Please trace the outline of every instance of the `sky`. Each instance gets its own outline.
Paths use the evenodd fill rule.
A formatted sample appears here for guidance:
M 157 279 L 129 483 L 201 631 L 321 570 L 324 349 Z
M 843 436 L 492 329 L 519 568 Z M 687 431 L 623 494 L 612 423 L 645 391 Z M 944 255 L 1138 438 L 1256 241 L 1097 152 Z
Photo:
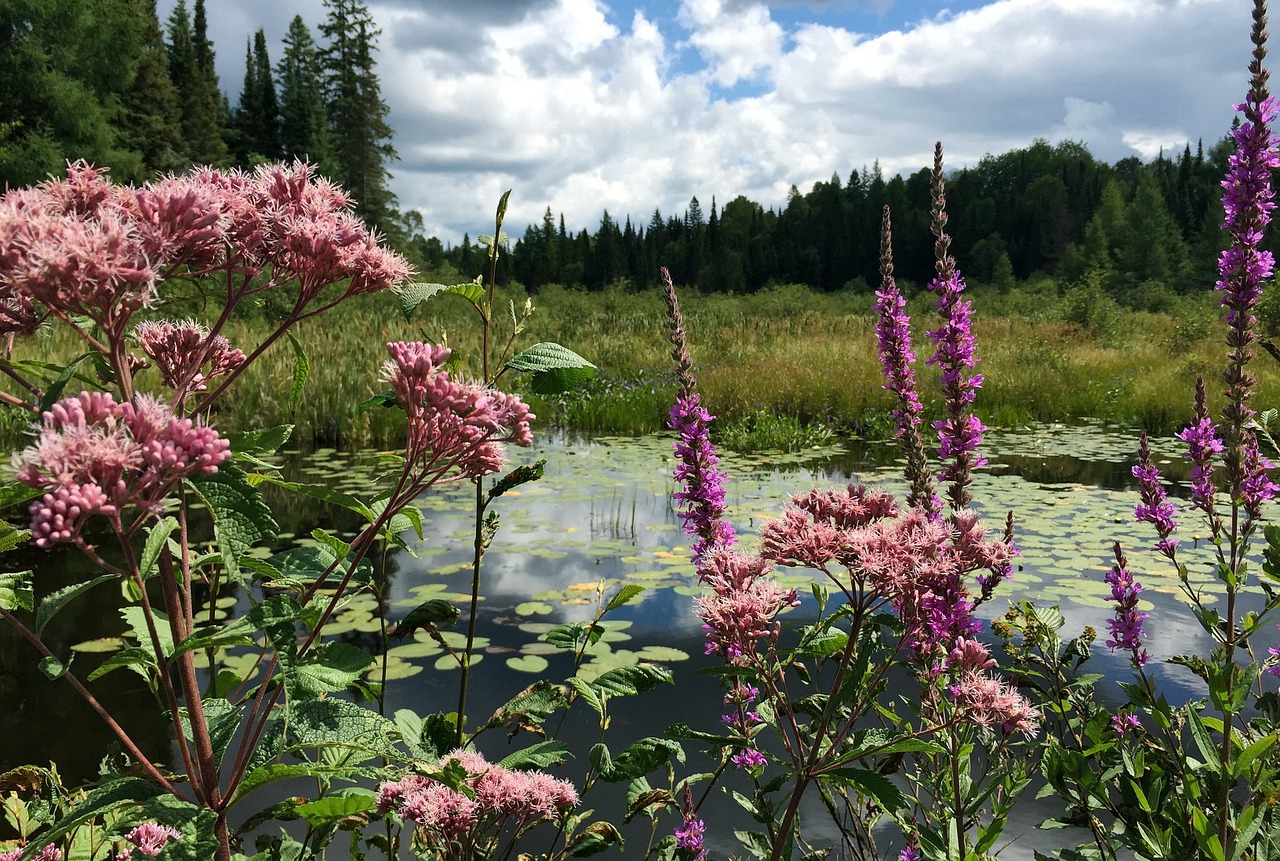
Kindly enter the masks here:
M 451 244 L 492 230 L 494 208 L 503 190 L 513 189 L 506 228 L 515 239 L 549 207 L 573 231 L 598 228 L 604 209 L 617 221 L 647 225 L 655 209 L 680 216 L 696 194 L 704 210 L 742 194 L 766 207 L 782 207 L 792 184 L 807 192 L 814 182 L 879 163 L 886 173 L 912 172 L 931 164 L 934 141 L 942 140 L 951 169 L 1043 139 L 1080 141 L 1106 162 L 1211 144 L 1225 134 L 1248 83 L 1250 4 L 1244 0 L 775 0 L 365 0 L 381 30 L 377 66 L 399 157 L 390 167 L 401 209 L 420 212 L 427 232 Z M 205 0 L 222 86 L 235 103 L 244 75 L 244 45 L 258 27 L 264 27 L 273 64 L 291 17 L 301 15 L 316 37 L 325 13 L 322 0 Z M 159 0 L 163 24 L 177 0 Z

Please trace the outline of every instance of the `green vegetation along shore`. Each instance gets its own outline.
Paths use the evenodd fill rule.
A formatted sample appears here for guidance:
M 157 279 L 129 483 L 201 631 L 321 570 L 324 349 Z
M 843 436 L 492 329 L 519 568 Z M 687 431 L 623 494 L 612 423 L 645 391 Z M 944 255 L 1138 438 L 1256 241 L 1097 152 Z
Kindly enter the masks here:
M 1221 387 L 1213 377 L 1225 347 L 1213 295 L 1183 300 L 1172 313 L 1126 311 L 1102 295 L 1082 288 L 1062 294 L 1047 280 L 1004 292 L 980 287 L 972 290 L 984 385 L 976 401 L 979 413 L 989 425 L 1096 418 L 1168 434 L 1186 422 L 1191 411 L 1186 396 L 1198 374 L 1206 374 L 1211 393 Z M 886 437 L 891 431 L 889 395 L 882 390 L 874 332 L 872 293 L 821 293 L 791 284 L 744 296 L 689 292 L 682 298 L 703 391 L 723 433 L 736 436 L 738 447 L 792 447 L 823 438 L 824 431 Z M 359 406 L 386 386 L 379 377 L 387 340 L 440 339 L 454 347 L 464 372 L 479 361 L 479 325 L 470 306 L 453 296 L 439 296 L 406 322 L 393 295 L 362 297 L 339 313 L 304 323 L 310 371 L 302 403 L 291 416 L 287 396 L 296 358 L 287 341 L 275 345 L 236 385 L 234 396 L 213 420 L 225 430 L 241 430 L 292 422 L 299 426 L 295 440 L 303 445 L 390 446 L 399 442 L 403 420 L 397 411 Z M 558 341 L 596 363 L 600 373 L 584 390 L 549 401 L 527 393 L 544 427 L 556 425 L 583 432 L 642 433 L 660 429 L 675 394 L 663 302 L 656 291 L 590 293 L 549 286 L 530 297 L 536 309 L 519 344 Z M 929 295 L 916 295 L 909 309 L 917 325 L 914 339 L 927 410 L 936 411 L 932 375 L 923 362 L 932 351 L 925 334 L 932 318 Z M 39 333 L 15 346 L 15 358 L 70 362 L 78 345 Z M 225 331 L 232 344 L 250 350 L 271 330 L 265 316 L 233 318 Z M 1259 409 L 1280 404 L 1280 366 L 1265 355 L 1259 360 Z M 507 307 L 524 305 L 523 291 L 502 294 L 494 312 L 502 341 Z M 10 447 L 22 444 L 23 417 L 7 410 Z M 519 390 L 519 376 L 502 382 Z

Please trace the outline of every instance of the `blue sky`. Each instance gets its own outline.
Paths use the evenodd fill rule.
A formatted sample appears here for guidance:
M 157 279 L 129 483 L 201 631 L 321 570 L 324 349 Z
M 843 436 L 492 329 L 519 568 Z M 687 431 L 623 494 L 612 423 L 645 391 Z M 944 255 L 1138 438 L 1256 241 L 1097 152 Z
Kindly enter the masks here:
M 792 183 L 801 187 L 878 162 L 887 172 L 913 171 L 929 164 L 935 140 L 943 140 L 951 168 L 1040 139 L 1081 141 L 1107 162 L 1215 141 L 1225 133 L 1247 84 L 1249 5 L 1241 0 L 919 0 L 795 0 L 367 0 L 381 28 L 379 68 L 400 160 L 391 166 L 401 207 L 421 212 L 428 231 L 452 243 L 485 230 L 501 191 L 513 189 L 509 219 L 518 231 L 549 207 L 573 229 L 597 227 L 604 208 L 617 220 L 682 211 L 691 196 L 724 202 L 742 194 L 767 206 L 781 206 Z M 274 60 L 289 19 L 299 13 L 315 31 L 324 16 L 322 0 L 207 0 L 223 86 L 235 101 L 242 78 L 245 40 L 262 25 Z M 163 20 L 176 0 L 159 0 Z

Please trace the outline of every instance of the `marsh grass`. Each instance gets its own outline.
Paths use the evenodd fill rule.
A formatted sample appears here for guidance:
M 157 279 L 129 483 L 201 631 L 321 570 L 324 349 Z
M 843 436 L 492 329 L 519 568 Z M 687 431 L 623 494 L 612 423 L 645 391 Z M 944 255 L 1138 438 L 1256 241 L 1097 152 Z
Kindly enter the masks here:
M 1118 324 L 1099 332 L 1065 319 L 1073 309 L 1043 285 L 1029 285 L 1027 294 L 975 290 L 976 326 L 984 385 L 976 401 L 979 415 L 995 426 L 1093 417 L 1168 434 L 1187 421 L 1195 375 L 1204 372 L 1214 397 L 1221 386 L 1215 376 L 1224 348 L 1211 296 L 1185 301 L 1175 314 L 1123 312 Z M 819 426 L 870 436 L 886 435 L 891 402 L 881 383 L 869 293 L 820 294 L 792 284 L 747 296 L 685 294 L 681 301 L 707 406 L 743 445 L 753 446 L 744 428 L 782 438 L 781 420 L 796 428 Z M 406 322 L 393 296 L 370 296 L 348 303 L 335 314 L 305 322 L 298 339 L 307 345 L 310 374 L 301 406 L 290 416 L 287 396 L 296 356 L 287 340 L 276 344 L 239 380 L 213 420 L 227 430 L 295 423 L 295 444 L 352 447 L 396 445 L 404 427 L 397 411 L 378 408 L 360 411 L 359 404 L 386 387 L 380 377 L 386 340 L 444 340 L 454 348 L 461 373 L 478 373 L 479 319 L 461 299 L 441 295 Z M 552 400 L 529 396 L 541 420 L 592 433 L 645 433 L 662 428 L 674 392 L 664 306 L 657 292 L 584 292 L 549 286 L 532 297 L 537 310 L 520 342 L 558 341 L 599 366 L 599 377 L 582 391 Z M 940 397 L 923 359 L 931 352 L 924 332 L 932 318 L 927 295 L 913 297 L 918 374 L 927 412 L 936 413 Z M 17 346 L 15 357 L 65 362 L 79 354 L 79 345 L 60 331 L 57 335 L 38 335 Z M 225 332 L 233 344 L 249 350 L 270 330 L 265 313 L 233 318 Z M 1280 404 L 1280 366 L 1264 355 L 1257 363 L 1259 408 Z M 505 341 L 509 301 L 523 304 L 524 293 L 507 292 L 497 302 L 495 328 Z M 24 442 L 12 421 L 0 424 L 13 446 Z M 524 380 L 508 374 L 499 384 L 519 390 Z M 762 415 L 777 417 L 774 429 L 759 420 Z M 143 386 L 156 383 L 145 370 Z

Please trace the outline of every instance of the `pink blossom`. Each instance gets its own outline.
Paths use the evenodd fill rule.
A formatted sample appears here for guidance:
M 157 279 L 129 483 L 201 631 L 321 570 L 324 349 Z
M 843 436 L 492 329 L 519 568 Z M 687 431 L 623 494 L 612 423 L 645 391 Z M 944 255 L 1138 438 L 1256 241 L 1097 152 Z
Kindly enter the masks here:
M 184 392 L 204 391 L 208 380 L 229 374 L 244 364 L 246 357 L 242 351 L 231 347 L 226 338 L 220 335 L 211 336 L 207 328 L 191 320 L 174 323 L 166 320 L 142 322 L 135 328 L 135 335 L 143 352 L 154 361 L 165 384 L 174 389 L 182 388 Z M 207 365 L 208 373 L 200 372 Z
M 1029 737 L 1035 735 L 1039 727 L 1040 715 L 1023 696 L 1006 683 L 987 673 L 972 670 L 961 674 L 957 681 L 949 687 L 949 693 L 961 719 L 981 727 L 998 728 L 1006 734 L 1019 732 Z
M 134 845 L 141 854 L 152 858 L 159 854 L 170 840 L 178 840 L 182 838 L 182 833 L 173 827 L 160 825 L 155 823 L 142 823 L 125 835 L 125 839 Z

